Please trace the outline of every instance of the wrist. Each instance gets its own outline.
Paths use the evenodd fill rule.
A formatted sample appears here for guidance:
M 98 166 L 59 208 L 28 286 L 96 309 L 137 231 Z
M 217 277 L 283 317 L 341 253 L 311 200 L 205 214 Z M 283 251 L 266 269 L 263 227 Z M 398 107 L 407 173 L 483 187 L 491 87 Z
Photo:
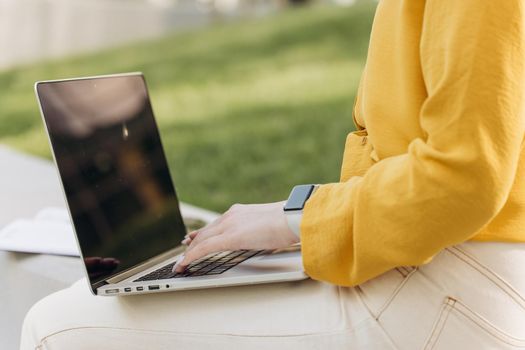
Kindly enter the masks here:
M 304 206 L 305 206 L 306 202 L 316 190 L 318 186 L 316 185 L 298 185 L 293 188 L 288 199 L 283 207 L 283 214 L 286 218 L 287 223 L 289 228 L 293 233 L 299 242 L 300 240 L 300 226 L 302 218 Z

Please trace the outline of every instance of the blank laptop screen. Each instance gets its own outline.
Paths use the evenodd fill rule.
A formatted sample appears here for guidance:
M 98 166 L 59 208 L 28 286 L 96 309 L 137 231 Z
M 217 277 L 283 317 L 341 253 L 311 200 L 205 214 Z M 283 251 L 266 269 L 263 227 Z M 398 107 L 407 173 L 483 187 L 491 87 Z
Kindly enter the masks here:
M 45 121 L 88 274 L 93 288 L 101 281 L 179 245 L 185 234 L 185 228 L 181 218 L 178 203 L 143 77 L 139 74 L 65 81 L 38 83 L 37 90 Z

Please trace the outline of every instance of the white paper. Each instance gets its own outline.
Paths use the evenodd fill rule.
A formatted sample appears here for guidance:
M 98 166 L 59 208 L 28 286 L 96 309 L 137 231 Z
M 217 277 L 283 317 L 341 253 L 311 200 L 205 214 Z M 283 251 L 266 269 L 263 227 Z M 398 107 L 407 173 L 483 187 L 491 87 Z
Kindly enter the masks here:
M 34 253 L 38 253 L 60 255 L 79 256 L 79 253 L 74 232 L 67 211 L 61 208 L 46 208 L 39 212 L 33 220 L 21 219 L 13 222 L 0 230 L 0 250 Z
M 68 213 L 66 209 L 62 208 L 52 207 L 47 207 L 49 208 L 45 208 L 38 212 L 36 216 L 35 215 L 35 220 L 40 220 L 57 221 L 65 223 L 69 225 L 70 225 L 70 218 Z

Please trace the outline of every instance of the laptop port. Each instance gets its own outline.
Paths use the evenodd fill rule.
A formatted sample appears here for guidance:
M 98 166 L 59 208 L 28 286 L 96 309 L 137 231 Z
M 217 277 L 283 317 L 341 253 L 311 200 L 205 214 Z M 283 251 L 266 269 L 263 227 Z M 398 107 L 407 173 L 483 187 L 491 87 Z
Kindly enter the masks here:
M 144 289 L 144 287 L 140 286 L 135 289 L 138 291 L 143 291 Z
M 160 286 L 158 285 L 151 285 L 153 286 L 148 286 L 148 289 L 151 290 L 159 290 L 160 288 Z
M 123 289 L 125 290 L 123 291 L 127 292 L 131 292 L 132 289 L 129 287 L 127 287 Z
M 107 294 L 115 294 L 119 292 L 119 291 L 118 287 L 117 289 L 109 289 L 104 292 Z

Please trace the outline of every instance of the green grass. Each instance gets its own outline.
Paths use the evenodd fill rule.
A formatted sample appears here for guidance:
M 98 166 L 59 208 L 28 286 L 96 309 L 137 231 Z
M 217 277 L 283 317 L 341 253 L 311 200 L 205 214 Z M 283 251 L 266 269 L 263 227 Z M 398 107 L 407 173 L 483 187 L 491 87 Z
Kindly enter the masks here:
M 316 7 L 289 10 L 277 15 L 255 20 L 224 24 L 93 54 L 19 68 L 0 73 L 0 142 L 30 153 L 50 158 L 50 152 L 33 93 L 33 81 L 141 70 L 146 77 L 170 166 L 181 200 L 221 212 L 234 202 L 245 203 L 273 201 L 285 199 L 293 185 L 301 183 L 321 183 L 337 181 L 346 133 L 353 129 L 351 110 L 359 78 L 364 64 L 375 3 L 364 1 L 350 8 Z

